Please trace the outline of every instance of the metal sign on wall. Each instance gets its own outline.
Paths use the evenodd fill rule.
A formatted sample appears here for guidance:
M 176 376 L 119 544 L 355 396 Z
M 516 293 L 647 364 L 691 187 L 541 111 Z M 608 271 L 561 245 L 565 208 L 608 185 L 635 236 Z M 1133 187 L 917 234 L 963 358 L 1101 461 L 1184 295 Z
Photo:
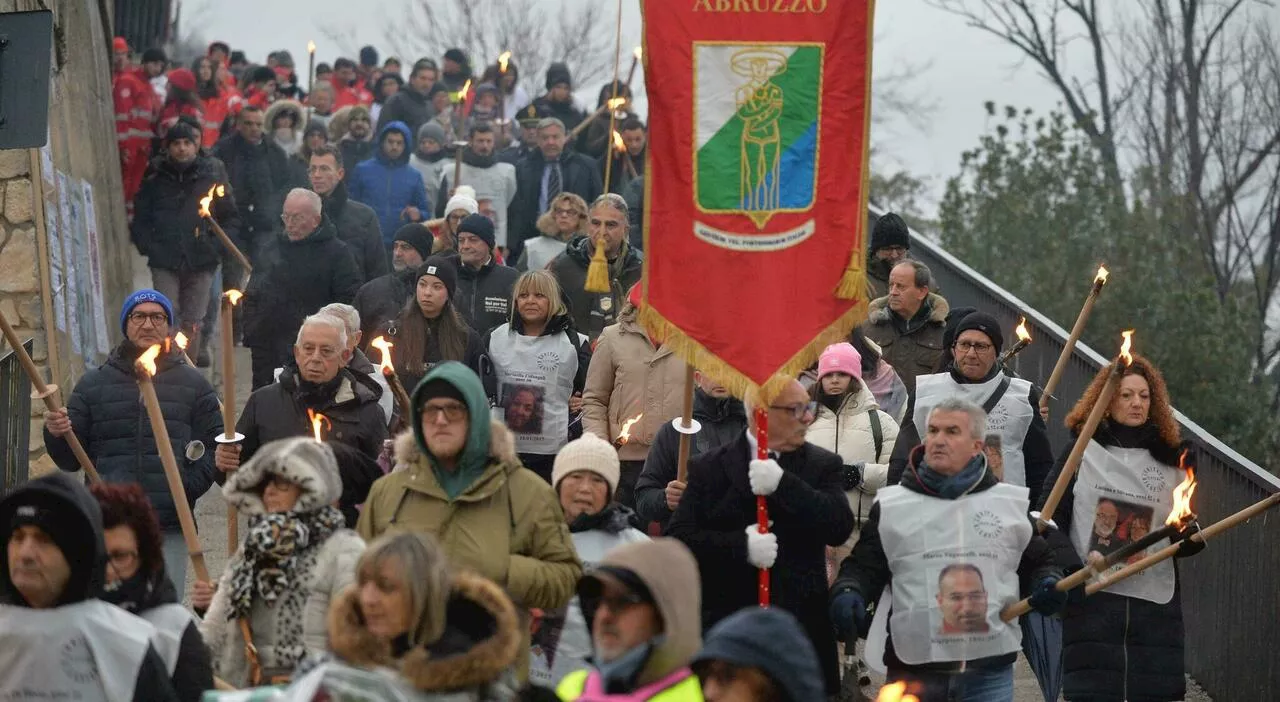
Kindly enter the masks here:
M 51 10 L 23 12 L 0 13 L 0 149 L 34 148 L 44 145 L 47 139 L 53 18 Z

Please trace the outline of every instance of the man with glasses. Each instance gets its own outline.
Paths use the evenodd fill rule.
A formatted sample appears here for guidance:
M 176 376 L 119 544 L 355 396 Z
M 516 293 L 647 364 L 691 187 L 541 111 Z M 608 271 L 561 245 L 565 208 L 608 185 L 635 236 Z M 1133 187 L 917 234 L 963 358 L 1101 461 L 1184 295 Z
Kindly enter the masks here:
M 282 219 L 284 232 L 276 237 L 262 255 L 245 294 L 243 303 L 244 343 L 251 351 L 254 390 L 272 383 L 274 369 L 284 363 L 289 355 L 289 345 L 304 317 L 332 302 L 350 303 L 364 280 L 348 248 L 338 237 L 333 224 L 322 217 L 322 202 L 320 196 L 310 190 L 295 188 L 286 198 Z
M 615 323 L 626 299 L 626 294 L 640 279 L 642 272 L 642 257 L 628 242 L 629 222 L 628 207 L 621 196 L 610 193 L 601 196 L 591 204 L 587 219 L 588 236 L 577 235 L 568 242 L 564 251 L 551 261 L 547 267 L 556 278 L 568 299 L 577 330 L 595 341 L 607 326 Z M 610 293 L 593 293 L 585 290 L 588 269 L 597 246 L 603 246 L 608 264 Z
M 352 354 L 343 320 L 328 314 L 313 314 L 302 321 L 293 346 L 292 361 L 283 368 L 278 381 L 254 391 L 250 396 L 237 422 L 237 431 L 246 437 L 240 444 L 219 444 L 216 453 L 216 467 L 224 474 L 237 469 L 246 462 L 263 446 L 278 439 L 312 434 L 311 411 L 324 416 L 321 426 L 322 438 L 332 446 L 338 461 L 344 490 L 338 504 L 351 527 L 357 516 L 355 506 L 363 502 L 374 480 L 383 474 L 376 462 L 388 433 L 386 419 L 378 403 L 379 393 L 356 378 L 348 367 Z
M 877 219 L 873 228 L 868 249 L 868 283 L 873 298 L 883 297 L 889 293 L 889 276 L 893 267 L 905 260 L 909 255 L 910 245 L 909 230 L 906 223 L 899 215 L 890 212 L 882 215 Z
M 889 276 L 889 290 L 887 295 L 873 300 L 870 304 L 868 318 L 863 324 L 864 335 L 883 350 L 883 359 L 896 370 L 909 392 L 914 391 L 916 376 L 934 372 L 943 351 L 942 339 L 949 307 L 944 297 L 930 290 L 935 286 L 929 268 L 919 261 L 905 260 L 892 267 Z
M 813 421 L 816 406 L 799 380 L 789 380 L 766 407 L 769 459 L 757 460 L 755 408 L 759 398 L 746 398 L 747 430 L 736 440 L 692 459 L 689 466 L 688 484 L 668 524 L 666 533 L 686 543 L 697 559 L 702 578 L 703 625 L 708 628 L 737 611 L 758 604 L 758 569 L 771 569 L 771 605 L 791 612 L 805 629 L 822 665 L 827 695 L 836 693 L 839 685 L 836 643 L 827 615 L 826 547 L 843 545 L 854 528 L 854 518 L 843 489 L 841 457 L 804 441 L 808 425 Z M 772 526 L 766 535 L 757 530 L 756 496 L 766 496 Z
M 548 116 L 538 123 L 537 136 L 538 149 L 516 165 L 517 195 L 510 208 L 510 257 L 517 261 L 525 240 L 537 235 L 536 221 L 542 213 L 547 212 L 558 194 L 565 191 L 576 194 L 586 202 L 593 202 L 603 191 L 602 175 L 593 159 L 566 147 L 566 127 L 562 120 Z
M 121 309 L 120 324 L 125 338 L 100 367 L 85 374 L 67 399 L 67 407 L 44 414 L 44 442 L 50 457 L 61 470 L 76 471 L 81 469 L 66 440 L 73 430 L 103 479 L 108 482 L 135 482 L 141 485 L 159 517 L 169 577 L 180 592 L 184 589 L 187 557 L 177 512 L 138 389 L 135 364 L 139 356 L 153 345 L 166 346 L 175 319 L 169 299 L 155 290 L 141 290 L 130 295 Z M 211 450 L 223 428 L 217 395 L 201 372 L 187 364 L 183 352 L 172 343 L 156 359 L 157 371 L 153 381 L 191 508 L 214 482 L 215 473 Z
M 362 280 L 367 282 L 387 273 L 389 268 L 377 214 L 367 205 L 350 199 L 345 182 L 345 163 L 340 150 L 332 145 L 325 145 L 313 150 L 309 163 L 308 174 L 312 191 L 321 196 L 323 203 L 323 214 L 335 227 L 338 237 L 348 246 L 362 274 Z

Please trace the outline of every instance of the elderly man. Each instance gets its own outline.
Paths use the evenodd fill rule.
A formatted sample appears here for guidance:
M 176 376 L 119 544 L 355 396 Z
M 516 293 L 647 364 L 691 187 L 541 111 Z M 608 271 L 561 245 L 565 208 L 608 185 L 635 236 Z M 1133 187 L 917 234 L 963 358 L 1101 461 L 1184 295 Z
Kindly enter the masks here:
M 122 306 L 120 322 L 124 340 L 111 353 L 104 364 L 80 378 L 63 409 L 45 413 L 44 442 L 51 458 L 64 471 L 81 470 L 66 440 L 73 430 L 103 479 L 109 482 L 137 482 L 143 487 L 160 520 L 167 574 L 179 592 L 185 589 L 187 555 L 176 509 L 137 386 L 135 363 L 144 350 L 167 341 L 175 320 L 169 299 L 155 290 L 141 290 L 132 294 Z M 190 506 L 212 486 L 215 478 L 211 450 L 223 427 L 217 395 L 202 373 L 188 365 L 181 351 L 173 346 L 156 359 L 157 371 L 153 381 L 161 405 Z
M 839 686 L 836 645 L 826 613 L 826 546 L 842 545 L 853 530 L 854 520 L 843 488 L 841 457 L 804 441 L 807 427 L 812 420 L 816 406 L 800 382 L 792 379 L 768 405 L 768 448 L 777 458 L 758 460 L 752 402 L 745 403 L 749 428 L 734 441 L 690 461 L 688 485 L 668 525 L 668 534 L 686 543 L 697 557 L 703 580 L 703 623 L 707 628 L 740 609 L 758 604 L 756 569 L 773 568 L 772 604 L 792 613 L 803 624 L 823 668 L 827 694 L 835 694 Z M 756 524 L 756 496 L 766 496 L 773 525 L 769 534 L 759 534 Z
M 101 508 L 82 483 L 65 474 L 52 474 L 21 485 L 0 501 L 0 539 L 8 549 L 0 577 L 0 699 L 74 699 L 86 702 L 177 701 L 165 664 L 152 641 L 159 638 L 154 627 L 143 619 L 95 598 L 103 584 L 108 554 L 105 547 Z
M 912 260 L 906 260 L 894 266 L 890 272 L 888 295 L 871 301 L 868 317 L 862 327 L 866 337 L 883 348 L 883 359 L 896 370 L 910 393 L 914 391 L 917 376 L 934 372 L 942 354 L 942 339 L 949 307 L 946 299 L 930 290 L 933 285 L 931 272 L 925 264 Z
M 516 170 L 514 165 L 496 160 L 497 132 L 490 122 L 476 122 L 470 130 L 468 147 L 462 152 L 462 164 L 458 181 L 472 186 L 477 193 L 483 194 L 493 201 L 496 214 L 495 224 L 496 228 L 495 235 L 497 246 L 505 249 L 508 245 L 507 213 L 517 194 Z M 439 217 L 446 215 L 444 205 L 455 190 L 454 175 L 456 166 L 451 162 L 441 164 L 442 177 L 435 200 L 437 207 L 435 215 Z
M 548 266 L 569 300 L 576 328 L 595 342 L 605 327 L 615 322 L 622 308 L 629 290 L 639 282 L 643 267 L 641 254 L 628 243 L 629 221 L 629 208 L 621 196 L 609 193 L 601 196 L 591 204 L 588 214 L 588 236 L 574 236 L 567 244 L 564 251 L 555 257 Z M 610 291 L 606 293 L 592 293 L 585 290 L 587 274 L 596 246 L 604 246 L 610 282 Z
M 347 348 L 351 355 L 347 367 L 352 373 L 356 380 L 364 384 L 371 389 L 376 389 L 378 396 L 378 404 L 389 424 L 392 416 L 394 399 L 386 378 L 373 364 L 369 357 L 360 349 L 363 339 L 362 323 L 359 312 L 351 305 L 340 303 L 332 303 L 320 309 L 317 314 L 330 315 L 343 321 L 347 340 Z
M 314 150 L 311 155 L 308 170 L 311 189 L 322 198 L 323 214 L 334 226 L 338 236 L 349 248 L 361 272 L 363 281 L 370 281 L 388 272 L 388 265 L 377 215 L 368 205 L 349 199 L 345 181 L 345 166 L 340 149 L 331 145 L 324 145 Z
M 672 514 L 678 505 L 687 484 L 678 480 L 678 456 L 680 435 L 670 422 L 663 424 L 656 434 L 634 489 L 635 510 L 645 522 L 657 522 L 665 529 Z M 730 395 L 729 391 L 707 374 L 697 370 L 695 374 L 695 390 L 693 417 L 701 426 L 700 431 L 691 437 L 690 458 L 695 458 L 740 438 L 747 427 L 743 403 Z
M 359 314 L 362 326 L 361 348 L 368 349 L 368 344 L 387 324 L 397 316 L 414 291 L 415 271 L 430 256 L 435 240 L 430 230 L 424 224 L 412 223 L 403 226 L 394 234 L 392 253 L 392 271 L 361 286 L 357 292 L 352 304 Z
M 562 192 L 569 192 L 579 195 L 586 202 L 593 202 L 603 191 L 602 177 L 593 159 L 565 147 L 566 129 L 563 121 L 549 116 L 538 123 L 538 150 L 517 165 L 518 194 L 510 209 L 509 225 L 512 260 L 517 260 L 525 239 L 538 235 L 536 224 L 538 217 L 549 210 L 555 196 Z
M 354 525 L 358 516 L 355 507 L 363 502 L 374 480 L 383 474 L 375 462 L 388 435 L 386 417 L 379 406 L 377 393 L 358 379 L 348 367 L 351 354 L 345 323 L 336 316 L 318 314 L 307 317 L 299 328 L 293 350 L 293 361 L 283 369 L 279 381 L 252 392 L 237 422 L 237 431 L 246 437 L 240 444 L 219 444 L 216 453 L 216 467 L 224 473 L 238 469 L 264 445 L 281 438 L 312 434 L 311 412 L 323 415 L 320 434 L 333 446 L 338 459 L 343 485 L 339 506 L 350 525 Z
M 913 452 L 911 464 L 900 485 L 881 488 L 851 555 L 844 560 L 832 591 L 829 614 L 849 645 L 867 632 L 867 606 L 880 598 L 879 607 L 891 607 L 884 657 L 888 682 L 905 681 L 921 702 L 1013 702 L 1013 665 L 1022 640 L 1019 626 L 1001 621 L 1000 610 L 1030 590 L 1033 609 L 1046 617 L 1058 613 L 1066 603 L 1067 594 L 1054 589 L 1060 577 L 1049 545 L 1034 532 L 1027 516 L 1029 504 L 1027 489 L 998 481 L 990 469 L 982 445 L 987 429 L 984 409 L 966 399 L 952 396 L 936 404 L 928 416 L 925 445 Z M 892 584 L 892 598 L 881 598 L 881 591 Z M 981 575 L 976 586 L 973 571 Z
M 883 297 L 889 293 L 889 276 L 893 267 L 905 260 L 909 254 L 910 247 L 909 230 L 904 220 L 897 214 L 890 212 L 880 216 L 874 225 L 868 250 L 868 283 L 873 298 Z
M 472 328 L 483 334 L 510 320 L 510 306 L 512 290 L 519 274 L 515 269 L 497 264 L 493 256 L 496 242 L 494 222 L 479 213 L 466 216 L 458 226 L 457 243 L 460 262 L 455 307 Z
M 919 376 L 913 401 L 913 421 L 905 423 L 899 436 L 890 465 L 889 484 L 897 483 L 905 469 L 910 452 L 918 445 L 930 412 L 937 403 L 948 397 L 963 397 L 983 407 L 988 415 L 986 442 L 991 467 L 999 480 L 1029 489 L 1031 503 L 1036 504 L 1042 485 L 1054 462 L 1045 424 L 1038 412 L 1040 392 L 1026 380 L 1008 377 L 998 363 L 1004 339 L 997 320 L 985 313 L 974 312 L 965 316 L 958 325 L 953 347 L 954 365 L 944 372 Z
M 254 390 L 272 382 L 274 369 L 284 363 L 289 354 L 289 346 L 303 318 L 329 302 L 351 303 L 361 284 L 362 276 L 347 246 L 338 239 L 334 225 L 323 218 L 321 196 L 308 190 L 297 188 L 288 193 L 283 216 L 284 230 L 264 253 L 251 279 L 244 301 L 244 343 L 251 351 Z
M 702 700 L 701 685 L 688 666 L 701 645 L 699 566 L 687 548 L 678 541 L 666 538 L 620 546 L 609 552 L 592 572 L 580 579 L 577 590 L 581 610 L 591 633 L 594 667 L 567 675 L 556 688 L 561 700 L 668 700 L 675 702 Z

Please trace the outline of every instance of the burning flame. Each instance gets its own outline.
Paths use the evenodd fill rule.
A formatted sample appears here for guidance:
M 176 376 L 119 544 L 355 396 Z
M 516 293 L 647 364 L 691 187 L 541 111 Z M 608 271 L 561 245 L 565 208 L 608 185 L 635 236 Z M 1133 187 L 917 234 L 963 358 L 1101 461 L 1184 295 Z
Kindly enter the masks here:
M 1028 342 L 1032 339 L 1026 326 L 1026 318 L 1022 316 L 1020 323 L 1016 328 L 1015 332 L 1019 340 Z
M 612 134 L 613 145 L 615 150 L 622 154 L 626 150 L 626 146 L 620 133 L 615 129 Z
M 1184 463 L 1189 451 L 1184 449 L 1179 458 L 1179 467 L 1185 471 L 1187 477 L 1174 489 L 1173 496 L 1174 507 L 1166 520 L 1166 525 L 1178 525 L 1188 521 L 1195 516 L 1191 506 L 1191 500 L 1197 486 L 1194 469 Z
M 215 197 L 223 197 L 225 194 L 225 186 L 218 184 L 211 186 L 206 196 L 200 199 L 200 208 L 198 214 L 202 217 L 212 217 L 210 207 Z
M 188 337 L 183 332 L 179 331 L 174 337 L 174 341 L 178 347 L 184 351 L 187 349 L 189 341 Z
M 223 295 L 228 301 L 230 305 L 234 307 L 243 297 L 243 293 L 238 290 L 233 289 L 225 292 Z
M 628 98 L 622 97 L 617 97 L 610 100 L 606 103 L 607 107 L 612 110 L 615 110 L 623 106 L 626 102 Z
M 316 45 L 314 41 L 309 41 L 307 47 L 309 54 L 314 54 L 316 50 Z
M 1109 272 L 1104 265 L 1100 265 L 1094 280 L 1095 283 L 1105 285 L 1108 279 Z
M 633 50 L 633 56 L 637 61 L 641 60 L 643 54 L 642 47 L 638 46 Z
M 1128 330 L 1122 333 L 1123 341 L 1120 352 L 1120 355 L 1125 365 L 1128 366 L 1132 364 L 1134 359 L 1131 353 L 1134 330 Z
M 325 415 L 317 413 L 308 408 L 307 411 L 312 427 L 314 439 L 319 442 L 322 441 L 322 425 L 326 425 L 331 428 L 331 423 Z
M 642 413 L 634 417 L 630 418 L 623 423 L 622 428 L 618 436 L 618 442 L 624 446 L 631 439 L 631 429 L 636 423 L 642 419 L 644 413 Z
M 136 365 L 144 370 L 148 376 L 153 376 L 157 373 L 156 359 L 161 352 L 162 348 L 160 344 L 154 344 L 137 359 Z
M 469 78 L 463 85 L 459 92 L 455 93 L 453 96 L 455 102 L 460 102 L 466 99 L 471 87 L 471 81 Z
M 503 75 L 507 72 L 508 64 L 512 54 L 513 53 L 508 50 L 499 55 L 498 62 L 500 71 Z
M 374 339 L 370 342 L 370 346 L 378 349 L 381 353 L 381 360 L 379 366 L 379 370 L 386 374 L 394 373 L 395 371 L 391 356 L 391 350 L 393 343 L 387 341 L 382 335 Z
M 906 694 L 906 683 L 901 681 L 886 685 L 880 690 L 875 702 L 920 702 L 916 695 Z

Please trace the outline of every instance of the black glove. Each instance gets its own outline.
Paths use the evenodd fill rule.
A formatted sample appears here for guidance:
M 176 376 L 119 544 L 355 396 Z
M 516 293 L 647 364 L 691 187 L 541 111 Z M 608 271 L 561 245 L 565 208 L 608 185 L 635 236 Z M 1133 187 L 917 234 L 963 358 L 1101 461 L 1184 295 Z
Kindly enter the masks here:
M 1181 559 L 1193 556 L 1204 550 L 1206 545 L 1203 541 L 1197 540 L 1193 540 L 1189 537 L 1200 532 L 1200 526 L 1197 522 L 1193 521 L 1191 525 L 1178 532 L 1175 542 L 1179 544 L 1179 549 L 1174 557 Z
M 1077 605 L 1084 601 L 1086 596 L 1085 585 L 1083 584 L 1067 591 L 1067 605 Z M 1063 572 L 1063 577 L 1069 576 L 1085 567 L 1081 565 L 1073 565 L 1065 568 Z
M 857 462 L 853 464 L 847 464 L 842 467 L 842 473 L 843 489 L 846 491 L 851 491 L 856 489 L 861 486 L 863 482 L 864 462 Z
M 1057 590 L 1056 586 L 1060 579 L 1054 575 L 1040 580 L 1029 599 L 1029 603 L 1033 610 L 1047 617 L 1061 612 L 1068 602 L 1070 593 Z

